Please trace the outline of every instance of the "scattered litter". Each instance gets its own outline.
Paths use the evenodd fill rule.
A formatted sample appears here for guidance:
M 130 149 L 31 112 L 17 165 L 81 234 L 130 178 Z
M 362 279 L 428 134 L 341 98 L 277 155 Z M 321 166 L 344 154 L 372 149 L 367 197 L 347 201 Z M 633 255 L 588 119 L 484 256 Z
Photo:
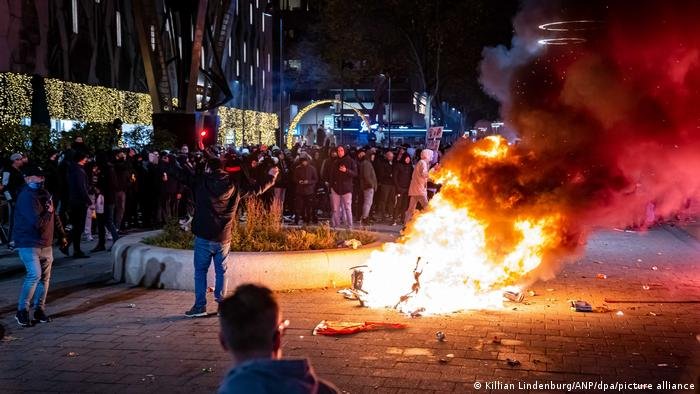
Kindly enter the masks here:
M 425 312 L 425 308 L 421 307 L 412 312 L 411 313 L 410 315 L 412 318 L 421 317 L 423 312 Z
M 437 331 L 435 335 L 436 335 L 436 339 L 440 342 L 444 342 L 446 341 L 446 337 L 445 333 L 441 331 Z
M 337 247 L 346 247 L 354 249 L 356 249 L 362 246 L 362 242 L 356 239 L 350 239 L 340 242 Z
M 618 316 L 624 316 L 624 312 L 619 310 L 616 312 L 617 317 Z
M 202 368 L 202 372 L 209 373 L 215 372 L 213 371 L 215 370 L 211 367 L 206 367 L 208 368 Z
M 68 355 L 66 356 L 71 357 L 77 357 L 79 354 L 76 352 L 70 352 L 66 354 Z
M 537 359 L 533 359 L 533 363 L 536 364 L 538 364 L 542 362 L 541 360 Z
M 146 378 L 142 378 L 142 381 L 146 381 L 153 382 L 155 381 L 155 376 L 152 374 L 148 374 L 144 377 Z
M 610 308 L 606 305 L 602 305 L 604 306 L 597 307 L 595 308 L 595 312 L 598 313 L 607 313 L 611 312 Z
M 657 255 L 662 255 L 662 252 L 657 252 Z
M 497 344 L 501 344 L 502 340 L 498 336 L 494 336 L 493 341 L 492 339 L 492 343 Z
M 450 358 L 454 358 L 454 354 L 450 353 L 451 354 L 448 354 L 444 357 Z
M 537 293 L 533 290 L 528 290 L 528 294 L 530 297 L 534 297 L 536 294 Z
M 571 309 L 576 311 L 577 312 L 592 312 L 593 308 L 592 308 L 591 304 L 586 301 L 581 300 L 577 300 L 575 301 L 571 301 Z
M 607 275 L 606 274 L 598 273 L 596 276 L 597 279 L 607 279 Z
M 135 308 L 136 306 L 136 304 L 132 303 L 131 303 L 127 305 L 127 308 Z
M 549 289 L 545 289 L 549 292 L 555 291 L 555 289 L 553 288 L 547 288 Z
M 406 324 L 394 323 L 370 322 L 352 322 L 330 321 L 323 320 L 313 329 L 312 334 L 315 335 L 330 335 L 328 336 L 353 334 L 363 331 L 387 329 L 401 329 L 406 328 Z
M 115 362 L 105 362 L 101 363 L 101 366 L 114 366 L 116 365 Z
M 513 302 L 521 303 L 524 299 L 524 293 L 520 291 L 506 291 L 503 293 L 503 297 Z
M 658 268 L 657 266 L 653 266 L 652 265 L 651 270 L 655 271 L 659 269 Z
M 654 312 L 649 312 L 648 315 L 651 316 L 659 316 Z
M 641 262 L 644 260 L 640 259 L 637 259 L 637 262 Z
M 20 339 L 19 337 L 15 337 L 10 335 L 5 335 L 2 339 L 1 341 L 3 342 L 7 342 L 14 341 Z
M 445 358 L 441 358 L 438 360 L 440 364 L 447 364 L 448 362 L 449 361 Z
M 637 352 L 633 352 L 632 355 L 639 355 L 641 354 Z
M 345 288 L 347 289 L 342 289 L 337 291 L 337 293 L 342 294 L 345 299 L 352 300 L 357 300 L 358 298 L 356 294 L 353 290 L 349 289 Z
M 666 367 L 669 365 L 666 363 L 660 363 L 656 365 L 659 367 Z
M 517 367 L 521 366 L 521 362 L 516 359 L 512 359 L 508 358 L 507 360 L 507 364 L 511 367 Z
M 593 263 L 598 264 L 604 264 L 603 262 L 598 260 L 594 260 Z
M 642 289 L 645 290 L 649 290 L 650 288 L 650 286 L 645 284 L 646 285 L 642 285 Z

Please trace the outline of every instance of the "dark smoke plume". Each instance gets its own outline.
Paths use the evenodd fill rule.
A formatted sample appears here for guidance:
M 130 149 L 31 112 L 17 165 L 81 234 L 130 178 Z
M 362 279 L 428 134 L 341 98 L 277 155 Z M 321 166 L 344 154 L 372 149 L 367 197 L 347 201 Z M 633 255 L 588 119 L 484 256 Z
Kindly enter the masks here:
M 700 1 L 634 1 L 558 3 L 549 2 L 526 2 L 514 20 L 515 36 L 510 48 L 486 48 L 481 70 L 484 89 L 500 101 L 502 117 L 509 127 L 517 131 L 522 141 L 517 148 L 518 160 L 474 174 L 468 167 L 473 164 L 469 155 L 460 155 L 457 148 L 445 161 L 463 161 L 464 174 L 487 198 L 482 209 L 499 209 L 505 215 L 516 215 L 523 211 L 550 210 L 564 213 L 573 232 L 585 231 L 595 226 L 621 226 L 644 223 L 648 210 L 654 208 L 657 218 L 672 215 L 700 197 L 700 26 Z M 538 25 L 562 20 L 589 20 L 593 23 L 575 25 L 571 31 L 544 31 Z M 580 39 L 565 45 L 541 45 L 538 39 L 572 37 Z

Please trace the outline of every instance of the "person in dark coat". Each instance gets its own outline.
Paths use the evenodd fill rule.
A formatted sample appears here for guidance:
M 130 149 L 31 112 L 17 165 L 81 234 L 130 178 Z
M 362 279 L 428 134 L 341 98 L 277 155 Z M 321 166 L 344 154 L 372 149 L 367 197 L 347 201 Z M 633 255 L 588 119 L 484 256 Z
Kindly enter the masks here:
M 223 168 L 222 162 L 217 158 L 213 157 L 208 160 L 206 169 L 204 174 L 192 174 L 188 177 L 184 177 L 193 189 L 195 204 L 194 218 L 192 224 L 192 232 L 195 236 L 194 251 L 194 264 L 195 302 L 192 308 L 184 314 L 188 317 L 199 317 L 207 315 L 206 307 L 207 273 L 213 258 L 215 271 L 215 280 L 214 297 L 217 302 L 222 302 L 226 291 L 225 274 L 227 267 L 226 261 L 228 256 L 232 234 L 232 226 L 236 212 L 237 190 L 240 199 L 252 196 L 260 195 L 272 187 L 279 171 L 278 167 L 272 167 L 269 171 L 264 183 L 242 187 L 238 192 L 238 186 L 233 179 Z
M 159 189 L 158 212 L 158 222 L 162 224 L 167 222 L 177 215 L 177 210 L 178 202 L 181 197 L 181 188 L 178 178 L 177 165 L 174 158 L 168 154 L 163 154 L 157 167 L 159 176 Z
M 377 195 L 375 199 L 375 210 L 379 220 L 391 220 L 396 198 L 396 191 L 393 178 L 394 160 L 394 154 L 390 149 L 382 155 L 377 157 L 374 164 L 378 185 Z
M 335 149 L 337 153 L 337 158 L 330 163 L 328 168 L 329 174 L 329 180 L 331 195 L 331 207 L 332 211 L 331 224 L 334 227 L 339 227 L 343 218 L 348 229 L 353 227 L 352 202 L 353 181 L 358 175 L 357 162 L 347 155 L 343 146 L 339 146 Z
M 300 164 L 294 170 L 295 196 L 296 207 L 295 224 L 298 224 L 301 217 L 304 224 L 309 224 L 312 218 L 313 198 L 316 191 L 316 185 L 318 181 L 318 176 L 315 168 L 310 163 L 310 158 L 306 153 L 302 153 L 300 157 Z
M 409 199 L 408 194 L 408 190 L 410 186 L 413 171 L 413 167 L 410 155 L 408 153 L 404 152 L 394 165 L 393 172 L 393 180 L 396 193 L 396 204 L 393 211 L 393 225 L 399 224 L 404 224 L 404 214 L 408 206 Z
M 45 178 L 41 168 L 30 164 L 24 170 L 26 184 L 18 194 L 15 214 L 16 218 L 15 239 L 16 247 L 27 272 L 19 296 L 17 312 L 15 318 L 19 325 L 28 326 L 32 324 L 29 315 L 30 305 L 34 311 L 33 317 L 35 321 L 44 323 L 51 320 L 45 312 L 46 297 L 50 280 L 53 257 L 52 245 L 54 238 L 54 230 L 59 233 L 61 241 L 61 250 L 65 249 L 68 243 L 60 221 L 55 211 L 52 196 L 43 186 Z
M 85 224 L 87 209 L 92 203 L 88 193 L 88 179 L 84 167 L 88 160 L 86 155 L 81 151 L 76 151 L 73 157 L 73 162 L 69 163 L 67 176 L 69 209 L 70 218 L 72 227 L 71 232 L 71 239 L 73 247 L 73 258 L 85 258 L 89 257 L 80 248 L 81 238 L 85 228 Z
M 110 232 L 113 243 L 117 241 L 119 237 L 114 217 L 115 217 L 116 203 L 117 201 L 116 196 L 119 189 L 119 181 L 114 166 L 104 154 L 98 155 L 96 164 L 98 168 L 97 186 L 103 197 L 104 203 L 104 209 L 103 216 L 97 221 L 98 225 L 98 244 L 90 251 L 92 253 L 106 250 L 105 244 L 106 242 L 106 231 Z

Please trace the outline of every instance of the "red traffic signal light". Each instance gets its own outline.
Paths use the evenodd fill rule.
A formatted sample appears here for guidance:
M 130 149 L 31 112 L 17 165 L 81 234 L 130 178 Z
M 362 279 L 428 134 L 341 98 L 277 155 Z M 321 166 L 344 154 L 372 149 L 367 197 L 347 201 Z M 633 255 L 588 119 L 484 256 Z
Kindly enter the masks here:
M 206 137 L 207 133 L 207 130 L 203 130 L 200 132 L 200 136 L 202 137 Z

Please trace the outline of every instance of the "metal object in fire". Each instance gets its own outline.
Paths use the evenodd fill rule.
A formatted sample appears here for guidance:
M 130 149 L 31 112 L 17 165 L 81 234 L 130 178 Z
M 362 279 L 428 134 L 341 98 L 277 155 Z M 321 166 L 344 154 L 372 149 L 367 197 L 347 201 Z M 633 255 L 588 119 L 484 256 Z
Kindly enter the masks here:
M 509 300 L 513 302 L 519 303 L 523 302 L 524 298 L 524 293 L 521 291 L 505 291 L 503 294 L 504 297 Z
M 354 295 L 359 301 L 361 306 L 364 306 L 363 296 L 368 293 L 363 289 L 364 274 L 364 270 L 369 266 L 365 265 L 359 266 L 351 267 L 351 291 Z
M 446 340 L 446 336 L 444 332 L 440 331 L 437 331 L 436 334 L 436 338 L 439 342 L 443 342 Z

